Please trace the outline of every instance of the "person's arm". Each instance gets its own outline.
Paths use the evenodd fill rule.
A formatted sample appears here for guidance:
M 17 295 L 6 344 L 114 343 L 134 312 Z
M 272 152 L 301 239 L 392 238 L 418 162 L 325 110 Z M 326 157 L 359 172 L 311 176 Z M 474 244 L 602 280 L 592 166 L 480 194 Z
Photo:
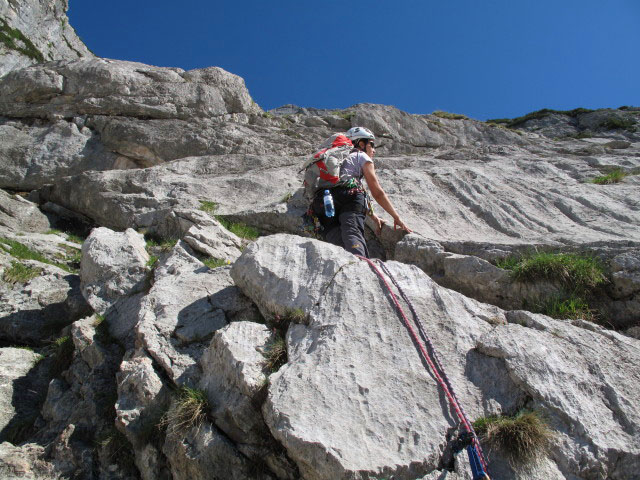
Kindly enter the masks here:
M 366 162 L 362 167 L 363 173 L 372 196 L 380 206 L 392 216 L 394 220 L 394 229 L 399 228 L 411 234 L 411 230 L 403 223 L 388 197 L 378 181 L 373 162 Z

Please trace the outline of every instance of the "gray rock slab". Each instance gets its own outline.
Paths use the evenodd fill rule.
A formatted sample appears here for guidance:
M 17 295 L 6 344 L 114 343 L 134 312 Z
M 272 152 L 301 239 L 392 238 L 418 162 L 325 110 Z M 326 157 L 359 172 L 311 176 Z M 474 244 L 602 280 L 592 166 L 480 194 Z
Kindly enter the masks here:
M 32 351 L 25 349 L 7 347 L 5 348 L 0 348 L 0 430 L 3 430 L 11 421 L 16 413 L 13 385 L 14 381 L 26 375 L 42 357 L 38 354 Z
M 298 465 L 304 478 L 341 478 L 369 474 L 414 478 L 436 469 L 455 421 L 433 377 L 426 372 L 406 331 L 381 284 L 368 265 L 340 249 L 319 242 L 283 235 L 265 237 L 248 247 L 231 269 L 234 280 L 264 312 L 277 312 L 289 308 L 302 308 L 308 315 L 308 323 L 290 326 L 287 337 L 289 362 L 271 377 L 268 398 L 262 411 L 271 430 Z M 528 313 L 525 319 L 512 314 L 507 325 L 503 311 L 439 286 L 417 268 L 389 261 L 387 265 L 412 302 L 436 348 L 461 403 L 471 418 L 501 412 L 512 413 L 526 403 L 545 412 L 558 436 L 544 471 L 585 478 L 596 478 L 595 470 L 613 478 L 626 478 L 637 466 L 637 413 L 632 398 L 636 397 L 640 362 L 637 341 L 582 322 L 579 327 Z
M 265 358 L 262 353 L 272 334 L 268 327 L 251 322 L 234 322 L 216 333 L 200 360 L 202 371 L 200 386 L 207 393 L 216 425 L 220 428 L 236 442 L 247 444 L 265 443 L 266 426 L 259 409 L 251 401 L 267 380 L 264 370 Z
M 229 267 L 210 269 L 200 262 L 186 244 L 179 242 L 168 257 L 155 268 L 153 286 L 144 300 L 139 316 L 136 332 L 138 341 L 158 363 L 172 381 L 178 384 L 192 383 L 196 382 L 200 374 L 197 362 L 208 344 L 215 331 L 225 326 L 231 320 L 253 320 L 257 313 L 249 300 L 234 286 L 229 274 Z
M 637 446 L 640 417 L 636 404 L 637 390 L 640 383 L 640 343 L 636 340 L 585 322 L 579 322 L 575 325 L 524 312 L 514 312 L 508 315 L 509 325 L 500 326 L 485 335 L 477 342 L 478 352 L 503 360 L 510 378 L 530 395 L 536 403 L 549 412 L 558 437 L 552 456 L 563 471 L 584 478 L 595 478 L 599 475 L 614 479 L 631 478 L 640 463 L 640 450 Z
M 45 447 L 34 443 L 30 443 L 20 446 L 16 446 L 8 442 L 4 442 L 0 444 L 0 474 L 4 480 L 15 480 L 27 478 L 31 480 L 56 480 L 60 478 L 59 473 L 54 466 L 45 460 Z
M 215 222 L 216 224 L 208 226 L 195 226 L 191 227 L 185 236 L 184 241 L 193 249 L 214 258 L 225 260 L 230 263 L 236 260 L 240 256 L 243 243 L 241 239 L 224 228 L 219 222 Z
M 150 270 L 146 265 L 149 259 L 149 255 L 146 251 L 143 235 L 136 232 L 132 229 L 128 229 L 124 232 L 116 232 L 104 227 L 100 227 L 93 230 L 84 243 L 82 249 L 82 258 L 80 275 L 82 280 L 82 293 L 95 311 L 103 315 L 121 298 L 128 297 L 140 292 L 146 288 Z
M 13 231 L 32 232 L 45 232 L 50 229 L 50 223 L 48 219 L 38 208 L 35 204 L 18 195 L 11 195 L 0 189 L 0 226 L 1 226 Z
M 68 9 L 68 0 L 56 0 L 44 2 L 31 0 L 18 2 L 4 2 L 0 7 L 0 18 L 7 24 L 8 28 L 19 31 L 21 36 L 32 43 L 34 50 L 30 56 L 10 47 L 3 42 L 0 46 L 0 54 L 3 59 L 0 69 L 0 77 L 11 70 L 24 67 L 39 62 L 66 58 L 71 59 L 82 57 L 92 57 L 93 55 L 79 38 L 73 28 L 69 23 L 66 13 Z M 17 42 L 18 47 L 23 45 L 24 40 Z
M 4 280 L 0 281 L 0 336 L 4 341 L 20 344 L 30 344 L 39 343 L 87 313 L 89 308 L 82 296 L 80 288 L 80 278 L 55 266 L 31 260 L 20 260 L 22 265 L 39 271 L 38 275 L 28 281 L 11 284 Z M 16 261 L 7 255 L 0 255 L 0 276 Z
M 117 167 L 118 156 L 107 149 L 100 141 L 100 137 L 95 131 L 71 121 L 62 120 L 25 122 L 16 119 L 10 120 L 0 119 L 0 156 L 2 160 L 0 168 L 0 187 L 27 190 L 38 188 L 46 184 L 55 182 L 65 176 L 78 174 L 88 170 L 107 170 Z
M 181 436 L 168 436 L 164 444 L 163 451 L 169 462 L 173 480 L 206 480 L 212 478 L 223 478 L 231 480 L 243 480 L 248 478 L 267 479 L 272 477 L 265 475 L 252 476 L 250 462 L 238 452 L 231 442 L 222 435 L 210 423 L 205 423 L 199 428 L 193 428 Z
M 260 113 L 261 109 L 252 100 L 244 84 L 244 80 L 217 67 L 212 67 L 186 72 L 182 69 L 154 67 L 139 63 L 99 58 L 83 58 L 78 60 L 52 62 L 12 71 L 0 79 L 0 112 L 11 117 L 35 117 L 40 118 L 54 115 L 70 117 L 88 114 L 111 115 L 152 118 L 185 118 L 218 116 L 233 113 Z

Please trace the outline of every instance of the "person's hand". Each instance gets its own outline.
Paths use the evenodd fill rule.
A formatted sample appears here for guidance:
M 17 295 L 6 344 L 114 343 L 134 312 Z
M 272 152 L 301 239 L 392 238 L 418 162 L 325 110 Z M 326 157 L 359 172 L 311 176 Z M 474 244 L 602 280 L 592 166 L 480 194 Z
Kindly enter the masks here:
M 385 221 L 374 213 L 371 215 L 372 219 L 376 225 L 376 233 L 379 237 L 381 235 L 382 227 L 385 223 Z
M 398 227 L 399 228 L 408 233 L 410 233 L 413 231 L 412 230 L 408 228 L 400 218 L 394 218 L 394 229 L 395 231 Z

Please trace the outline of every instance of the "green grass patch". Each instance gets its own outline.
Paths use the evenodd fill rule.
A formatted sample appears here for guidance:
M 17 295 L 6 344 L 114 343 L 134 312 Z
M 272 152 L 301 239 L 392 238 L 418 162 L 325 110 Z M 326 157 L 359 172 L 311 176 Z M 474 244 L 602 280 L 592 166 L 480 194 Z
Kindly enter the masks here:
M 206 266 L 212 269 L 214 269 L 220 267 L 229 265 L 230 263 L 229 261 L 224 259 L 212 257 L 211 257 L 204 259 L 203 262 Z
M 533 307 L 534 313 L 541 313 L 556 319 L 581 319 L 594 321 L 595 317 L 587 302 L 582 296 L 573 294 L 562 296 L 557 296 L 547 299 Z
M 433 115 L 440 118 L 451 119 L 464 119 L 468 120 L 469 118 L 466 116 L 462 114 L 451 113 L 443 111 L 437 110 L 431 113 Z
M 545 280 L 558 282 L 574 291 L 584 291 L 592 289 L 606 281 L 603 267 L 599 260 L 593 257 L 569 253 L 557 253 L 540 252 L 514 259 L 508 258 L 497 262 L 497 266 L 511 271 L 512 277 L 519 281 L 528 281 Z
M 200 428 L 207 418 L 208 414 L 209 406 L 206 394 L 204 391 L 186 386 L 183 386 L 178 390 L 177 397 L 167 412 L 163 416 L 158 426 L 165 427 L 168 435 L 182 435 L 188 430 L 192 428 Z
M 599 124 L 600 127 L 605 128 L 609 130 L 619 130 L 617 129 L 625 130 L 630 132 L 634 132 L 637 130 L 635 121 L 631 119 L 615 117 L 611 117 L 603 121 Z
M 149 259 L 146 264 L 146 266 L 153 269 L 158 261 L 159 257 L 155 255 L 150 255 Z
M 216 212 L 219 206 L 216 202 L 203 200 L 200 200 L 200 210 L 204 211 L 204 212 L 212 214 Z
M 589 182 L 592 183 L 602 185 L 607 185 L 611 184 L 618 183 L 624 178 L 629 175 L 625 171 L 619 168 L 616 168 L 607 174 L 603 175 L 594 178 Z
M 553 434 L 550 428 L 538 413 L 532 411 L 524 410 L 513 416 L 496 416 L 482 417 L 473 422 L 473 426 L 482 442 L 501 451 L 512 461 L 517 464 L 522 464 L 534 462 L 548 451 Z
M 225 228 L 239 237 L 250 240 L 254 240 L 259 237 L 260 233 L 256 228 L 252 227 L 240 222 L 233 222 L 220 215 L 216 215 L 215 217 L 223 226 Z
M 350 120 L 356 115 L 355 112 L 350 111 L 334 110 L 332 114 L 348 121 L 352 121 Z
M 147 252 L 151 254 L 154 250 L 158 250 L 162 252 L 167 252 L 171 250 L 177 243 L 179 239 L 163 239 L 156 237 L 150 236 L 146 238 L 146 248 Z
M 0 248 L 15 258 L 22 260 L 33 260 L 52 265 L 72 273 L 75 271 L 70 267 L 61 263 L 51 261 L 46 257 L 38 252 L 31 249 L 19 242 L 2 237 L 0 237 Z
M 41 254 L 31 249 L 19 242 L 2 237 L 0 237 L 0 248 L 1 248 L 12 256 L 18 259 L 29 260 L 35 260 L 44 263 L 52 263 L 51 261 Z
M 11 28 L 4 18 L 0 18 L 0 43 L 4 44 L 8 49 L 16 51 L 38 62 L 44 62 L 44 56 L 26 36 L 18 29 Z
M 72 339 L 68 336 L 62 336 L 53 341 L 50 347 L 50 351 L 52 352 L 54 360 L 52 365 L 52 369 L 51 373 L 53 376 L 57 376 L 67 369 L 70 365 L 73 359 L 74 349 L 74 345 Z
M 69 232 L 62 231 L 58 229 L 51 229 L 45 233 L 50 234 L 55 234 L 66 237 L 66 241 L 67 240 L 71 242 L 79 244 L 83 244 L 85 239 L 79 235 Z
M 264 368 L 269 373 L 273 373 L 279 370 L 287 361 L 287 348 L 285 339 L 279 333 L 275 335 L 274 339 L 265 346 L 263 356 L 265 357 Z
M 499 119 L 491 119 L 486 121 L 486 123 L 500 124 L 504 125 L 508 128 L 514 128 L 532 119 L 540 119 L 548 116 L 552 114 L 562 114 L 574 118 L 581 114 L 595 111 L 594 110 L 582 108 L 578 108 L 571 110 L 564 110 L 542 109 L 537 111 L 531 112 L 523 116 L 512 119 L 503 118 Z
M 13 260 L 10 267 L 5 268 L 2 279 L 8 284 L 25 283 L 39 275 L 42 271 L 42 269 L 24 264 Z

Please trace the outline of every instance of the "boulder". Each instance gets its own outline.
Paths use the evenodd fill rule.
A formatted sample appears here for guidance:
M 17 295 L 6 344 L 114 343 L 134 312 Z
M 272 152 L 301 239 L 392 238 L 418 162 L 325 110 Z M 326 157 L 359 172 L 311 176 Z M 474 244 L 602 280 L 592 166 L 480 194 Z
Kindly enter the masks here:
M 192 250 L 184 242 L 179 242 L 166 259 L 162 260 L 155 269 L 153 286 L 144 300 L 136 327 L 137 343 L 150 354 L 171 381 L 179 385 L 196 383 L 200 375 L 198 360 L 216 331 L 227 325 L 229 321 L 254 320 L 259 317 L 250 301 L 234 286 L 229 274 L 229 267 L 209 268 L 196 258 Z
M 366 263 L 332 245 L 286 235 L 273 235 L 251 244 L 233 266 L 232 278 L 265 314 L 282 313 L 292 308 L 300 308 L 307 314 L 306 324 L 292 324 L 287 335 L 288 363 L 270 378 L 269 393 L 262 412 L 271 431 L 298 466 L 304 479 L 344 478 L 367 475 L 394 475 L 398 478 L 414 478 L 435 471 L 443 460 L 457 422 L 436 382 L 424 366 L 381 281 Z M 542 316 L 518 312 L 511 313 L 475 301 L 439 286 L 416 267 L 388 261 L 386 266 L 410 300 L 431 339 L 459 399 L 471 419 L 499 413 L 514 413 L 523 406 L 542 411 L 555 432 L 550 452 L 532 479 L 554 472 L 551 478 L 628 478 L 639 465 L 637 413 L 632 399 L 638 396 L 636 372 L 640 364 L 640 345 L 637 341 L 584 322 L 574 325 Z M 509 471 L 508 462 L 495 460 L 490 470 Z
M 14 398 L 14 382 L 19 379 L 26 376 L 36 363 L 41 360 L 42 356 L 32 351 L 25 349 L 7 347 L 5 348 L 0 348 L 0 431 L 4 431 L 16 414 L 16 410 L 15 406 L 17 399 Z
M 56 480 L 60 478 L 59 473 L 53 465 L 44 460 L 45 456 L 45 449 L 43 446 L 33 443 L 17 446 L 7 442 L 0 443 L 0 476 L 6 480 L 15 480 L 28 478 L 34 480 Z
M 117 232 L 101 227 L 93 230 L 84 243 L 82 249 L 82 258 L 80 275 L 82 280 L 81 286 L 83 295 L 95 311 L 103 315 L 109 311 L 119 299 L 131 296 L 147 288 L 150 269 L 148 267 L 149 255 L 146 251 L 144 236 L 129 228 L 124 232 Z
M 3 341 L 18 344 L 38 344 L 57 332 L 63 327 L 80 318 L 87 313 L 89 307 L 82 297 L 79 277 L 65 271 L 58 267 L 32 260 L 14 260 L 6 255 L 0 255 L 0 277 L 4 277 L 6 271 L 16 265 L 33 270 L 36 276 L 23 282 L 9 283 L 4 279 L 0 281 L 0 336 Z
M 209 346 L 200 359 L 202 377 L 199 384 L 201 389 L 206 392 L 211 410 L 210 414 L 216 426 L 235 443 L 240 451 L 254 462 L 264 465 L 279 478 L 292 480 L 298 476 L 295 468 L 281 452 L 281 448 L 272 438 L 263 419 L 260 409 L 260 403 L 268 381 L 266 367 L 266 352 L 275 339 L 275 335 L 267 326 L 251 322 L 242 321 L 232 323 L 215 334 Z
M 50 229 L 50 223 L 47 217 L 40 211 L 36 205 L 29 201 L 18 195 L 11 195 L 0 189 L 0 226 L 12 231 L 31 232 L 45 232 Z

